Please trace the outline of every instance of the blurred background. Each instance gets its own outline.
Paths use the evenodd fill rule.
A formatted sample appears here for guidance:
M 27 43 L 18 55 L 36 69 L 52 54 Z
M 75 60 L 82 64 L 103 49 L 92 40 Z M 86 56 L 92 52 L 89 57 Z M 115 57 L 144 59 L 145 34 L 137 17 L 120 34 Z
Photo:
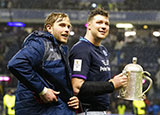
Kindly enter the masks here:
M 68 43 L 70 49 L 78 40 L 80 36 L 84 36 L 86 28 L 86 24 L 87 18 L 89 11 L 97 7 L 102 7 L 108 11 L 110 15 L 110 32 L 108 37 L 103 41 L 103 45 L 109 50 L 110 54 L 110 62 L 113 76 L 121 72 L 126 64 L 132 63 L 132 57 L 138 57 L 138 63 L 142 66 L 144 70 L 149 72 L 153 81 L 153 85 L 149 92 L 146 93 L 145 108 L 146 114 L 153 114 L 153 105 L 157 105 L 159 109 L 160 101 L 160 0 L 98 0 L 33 0 L 0 0 L 0 113 L 4 112 L 3 99 L 4 95 L 11 89 L 15 91 L 16 90 L 17 80 L 7 69 L 7 63 L 16 52 L 20 49 L 24 39 L 30 33 L 35 30 L 42 30 L 45 17 L 52 11 L 60 12 L 64 12 L 68 14 L 71 20 L 72 25 L 72 29 Z M 122 104 L 126 107 L 124 110 L 125 114 L 129 114 L 133 113 L 133 106 L 131 101 L 126 101 L 118 99 L 116 90 L 115 93 L 111 94 L 111 103 L 110 110 L 111 114 L 117 114 L 122 109 L 117 107 Z M 144 80 L 143 87 L 144 89 L 148 87 L 148 82 Z

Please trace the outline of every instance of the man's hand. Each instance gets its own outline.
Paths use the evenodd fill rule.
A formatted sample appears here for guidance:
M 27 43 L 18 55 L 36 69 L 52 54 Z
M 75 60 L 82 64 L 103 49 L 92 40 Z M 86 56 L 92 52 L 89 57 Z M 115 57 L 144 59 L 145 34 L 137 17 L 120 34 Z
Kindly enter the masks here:
M 56 95 L 60 94 L 60 92 L 55 91 L 49 88 L 46 88 L 46 92 L 44 94 L 40 94 L 40 97 L 44 103 L 49 103 L 54 101 L 55 102 L 59 101 L 58 100 Z
M 114 86 L 115 89 L 121 87 L 126 87 L 128 82 L 128 77 L 122 73 L 119 74 L 114 77 L 114 78 L 109 80 L 109 82 L 112 82 Z
M 79 107 L 79 99 L 75 96 L 74 96 L 70 98 L 68 103 L 67 103 L 69 107 L 73 108 L 74 109 L 78 109 Z

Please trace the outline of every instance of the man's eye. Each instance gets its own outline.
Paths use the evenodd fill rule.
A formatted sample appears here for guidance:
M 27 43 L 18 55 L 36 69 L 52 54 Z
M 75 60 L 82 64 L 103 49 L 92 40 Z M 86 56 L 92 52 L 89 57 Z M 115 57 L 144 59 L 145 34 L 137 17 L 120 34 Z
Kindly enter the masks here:
M 71 29 L 71 26 L 70 25 L 66 26 L 70 29 Z
M 104 22 L 99 21 L 101 22 L 97 22 L 97 24 L 100 24 Z
M 65 27 L 65 24 L 60 24 L 61 27 Z
M 109 25 L 109 23 L 105 23 L 105 25 Z

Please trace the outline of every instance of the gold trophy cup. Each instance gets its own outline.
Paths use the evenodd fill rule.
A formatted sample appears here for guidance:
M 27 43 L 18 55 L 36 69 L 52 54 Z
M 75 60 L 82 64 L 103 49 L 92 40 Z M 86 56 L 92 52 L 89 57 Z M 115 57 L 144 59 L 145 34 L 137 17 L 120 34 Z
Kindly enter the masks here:
M 128 83 L 127 87 L 124 87 L 119 90 L 119 93 L 118 98 L 120 98 L 128 100 L 143 100 L 146 92 L 149 91 L 152 85 L 152 80 L 147 76 L 150 76 L 150 73 L 146 71 L 143 71 L 143 69 L 140 65 L 136 64 L 137 62 L 137 58 L 135 57 L 133 57 L 133 63 L 128 64 L 125 66 L 123 71 L 122 72 L 124 75 L 129 74 L 127 75 L 128 77 Z M 150 83 L 147 89 L 143 92 L 142 93 L 143 87 L 143 81 L 142 83 L 143 78 L 148 79 Z

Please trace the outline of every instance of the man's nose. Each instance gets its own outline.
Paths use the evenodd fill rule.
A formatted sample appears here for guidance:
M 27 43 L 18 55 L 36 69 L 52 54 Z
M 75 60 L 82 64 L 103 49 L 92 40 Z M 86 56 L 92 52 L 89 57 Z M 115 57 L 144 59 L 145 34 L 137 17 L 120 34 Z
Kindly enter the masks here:
M 68 33 L 70 30 L 66 25 L 65 29 L 65 33 L 66 31 Z
M 103 30 L 105 30 L 107 27 L 108 26 L 104 23 L 101 25 Z

